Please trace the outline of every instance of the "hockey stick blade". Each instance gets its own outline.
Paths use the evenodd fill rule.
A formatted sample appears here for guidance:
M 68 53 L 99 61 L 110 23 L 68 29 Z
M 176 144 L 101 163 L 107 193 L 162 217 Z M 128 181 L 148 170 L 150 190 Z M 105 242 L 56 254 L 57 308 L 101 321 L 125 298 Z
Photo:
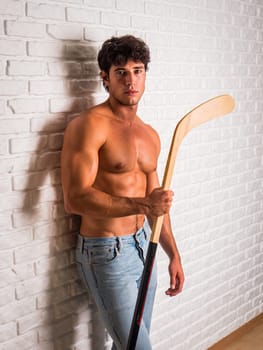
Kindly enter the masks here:
M 227 114 L 233 111 L 235 104 L 233 97 L 229 95 L 220 95 L 209 100 L 199 105 L 192 110 L 183 117 L 178 123 L 175 129 L 172 140 L 166 164 L 165 172 L 163 177 L 162 188 L 166 190 L 170 188 L 176 157 L 181 143 L 183 139 L 189 131 L 198 126 L 204 123 L 216 118 Z M 162 224 L 163 222 L 163 216 L 159 216 L 155 221 L 153 227 L 151 238 L 152 242 L 158 243 Z

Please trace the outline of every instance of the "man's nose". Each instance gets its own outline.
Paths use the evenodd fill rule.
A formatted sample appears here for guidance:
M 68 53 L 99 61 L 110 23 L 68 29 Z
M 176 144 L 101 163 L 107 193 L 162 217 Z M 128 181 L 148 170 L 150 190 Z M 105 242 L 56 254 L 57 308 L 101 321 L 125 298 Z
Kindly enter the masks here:
M 127 74 L 125 78 L 125 82 L 127 86 L 133 86 L 135 82 L 135 77 L 133 73 L 131 72 L 127 72 Z

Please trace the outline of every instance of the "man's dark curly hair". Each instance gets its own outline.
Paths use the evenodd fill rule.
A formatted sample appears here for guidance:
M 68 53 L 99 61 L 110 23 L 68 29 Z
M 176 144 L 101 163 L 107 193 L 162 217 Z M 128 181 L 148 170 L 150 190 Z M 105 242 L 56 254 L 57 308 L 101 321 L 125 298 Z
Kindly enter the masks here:
M 126 64 L 129 59 L 136 61 L 141 61 L 144 65 L 146 71 L 150 60 L 150 52 L 148 47 L 144 41 L 131 35 L 127 35 L 119 37 L 113 37 L 105 41 L 102 46 L 98 54 L 98 62 L 100 70 L 105 71 L 108 75 L 111 65 L 119 65 Z

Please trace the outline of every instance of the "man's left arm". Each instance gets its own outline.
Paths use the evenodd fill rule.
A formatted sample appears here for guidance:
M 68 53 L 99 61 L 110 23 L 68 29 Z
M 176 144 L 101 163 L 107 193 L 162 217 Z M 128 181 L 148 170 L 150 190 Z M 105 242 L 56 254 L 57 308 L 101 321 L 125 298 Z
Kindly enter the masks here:
M 184 282 L 184 274 L 182 266 L 181 261 L 180 255 L 172 232 L 169 213 L 164 216 L 164 220 L 160 236 L 160 243 L 162 247 L 168 256 L 170 261 L 168 266 L 170 277 L 170 286 L 165 293 L 170 296 L 174 296 L 178 294 L 182 291 Z
M 169 214 L 165 214 L 162 228 L 159 241 L 162 247 L 168 256 L 170 261 L 168 267 L 170 278 L 170 286 L 165 293 L 170 296 L 174 296 L 178 294 L 182 291 L 184 282 L 184 274 L 182 266 L 181 261 L 180 255 L 174 238 L 171 226 L 170 216 Z M 147 184 L 147 192 L 151 191 L 155 188 L 160 187 L 157 173 L 156 171 L 148 175 Z M 149 216 L 148 219 L 151 226 L 153 222 L 154 218 Z

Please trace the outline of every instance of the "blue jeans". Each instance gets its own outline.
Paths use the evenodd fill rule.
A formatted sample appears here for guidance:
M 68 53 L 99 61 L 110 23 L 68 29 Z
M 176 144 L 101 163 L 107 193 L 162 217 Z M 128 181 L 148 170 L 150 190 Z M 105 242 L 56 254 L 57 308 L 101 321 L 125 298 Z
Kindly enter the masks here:
M 146 220 L 143 227 L 134 234 L 116 237 L 102 238 L 87 238 L 79 235 L 76 253 L 76 259 L 79 272 L 82 279 L 92 296 L 99 311 L 101 317 L 107 329 L 113 340 L 112 350 L 125 350 L 127 343 L 131 323 L 137 298 L 142 273 L 144 266 L 150 234 L 150 229 Z M 156 286 L 156 266 L 154 266 L 146 300 L 143 317 L 137 341 L 136 350 L 152 350 L 149 335 L 152 312 Z

